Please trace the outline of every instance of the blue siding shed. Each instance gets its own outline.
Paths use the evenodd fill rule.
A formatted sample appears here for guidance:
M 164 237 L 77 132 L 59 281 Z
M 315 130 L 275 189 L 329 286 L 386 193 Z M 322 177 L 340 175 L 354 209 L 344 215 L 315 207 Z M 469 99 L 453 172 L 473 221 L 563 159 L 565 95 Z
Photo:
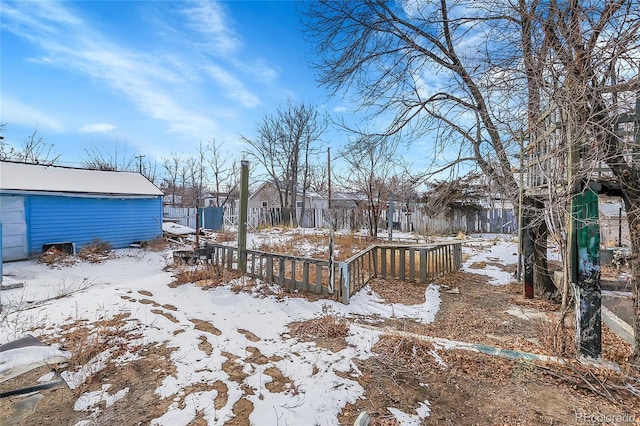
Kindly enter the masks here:
M 113 248 L 124 248 L 137 241 L 147 241 L 162 235 L 162 192 L 141 174 L 130 172 L 110 172 L 5 162 L 0 162 L 0 221 L 3 225 L 2 251 L 3 261 L 23 259 L 41 253 L 43 245 L 53 243 L 72 242 L 78 250 L 94 239 L 110 243 Z

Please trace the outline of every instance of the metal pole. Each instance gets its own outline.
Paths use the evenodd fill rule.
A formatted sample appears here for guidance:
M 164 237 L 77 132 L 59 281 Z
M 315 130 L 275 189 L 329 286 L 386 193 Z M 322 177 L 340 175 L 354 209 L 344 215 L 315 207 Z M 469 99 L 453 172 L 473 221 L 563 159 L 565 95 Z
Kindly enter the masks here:
M 241 160 L 241 167 L 240 192 L 240 207 L 238 225 L 238 268 L 241 272 L 246 273 L 247 261 L 247 254 L 246 250 L 247 240 L 247 227 L 248 205 L 248 191 L 249 169 L 249 160 Z
M 394 211 L 393 198 L 393 194 L 390 194 L 388 206 L 388 238 L 389 242 L 392 242 L 393 230 L 393 215 Z
M 621 239 L 622 233 L 622 208 L 619 209 L 618 228 L 618 247 L 622 247 Z
M 330 151 L 330 147 L 328 147 L 327 150 L 328 173 L 328 208 L 331 209 L 331 194 L 332 190 L 331 183 L 332 185 L 331 178 L 331 162 Z
M 518 258 L 516 278 L 518 282 L 522 282 L 523 270 L 523 204 L 524 182 L 523 172 L 524 166 L 523 167 L 524 159 L 524 133 L 521 131 L 520 144 L 520 149 L 519 160 L 520 164 L 519 179 L 520 188 L 519 189 L 519 197 L 518 220 Z

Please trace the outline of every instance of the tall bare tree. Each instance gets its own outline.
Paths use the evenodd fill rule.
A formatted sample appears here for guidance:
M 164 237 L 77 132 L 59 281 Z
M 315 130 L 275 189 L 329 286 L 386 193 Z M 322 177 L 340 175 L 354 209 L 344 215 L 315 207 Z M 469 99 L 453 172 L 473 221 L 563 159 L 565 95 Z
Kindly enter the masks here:
M 629 225 L 633 255 L 631 260 L 634 286 L 634 324 L 635 332 L 634 359 L 640 361 L 640 304 L 638 296 L 640 289 L 640 169 L 638 138 L 640 105 L 640 82 L 638 72 L 640 68 L 640 6 L 637 1 L 609 0 L 598 2 L 561 1 L 551 0 L 545 15 L 539 16 L 539 24 L 543 30 L 549 49 L 547 74 L 545 74 L 546 94 L 558 107 L 563 125 L 567 130 L 566 143 L 575 156 L 571 172 L 577 178 L 571 189 L 574 193 L 583 191 L 593 182 L 600 184 L 594 169 L 604 162 L 610 169 L 619 186 L 619 191 L 625 205 Z M 595 290 L 599 293 L 599 284 L 586 282 L 578 290 L 581 294 Z M 620 135 L 620 130 L 631 131 L 631 138 Z
M 162 160 L 164 171 L 164 177 L 161 185 L 166 195 L 171 194 L 171 203 L 176 205 L 177 196 L 179 195 L 181 201 L 183 194 L 182 188 L 179 187 L 179 178 L 181 174 L 181 168 L 183 168 L 183 159 L 181 154 L 175 153 L 171 153 L 170 157 L 163 157 Z
M 280 204 L 282 208 L 289 207 L 295 212 L 298 189 L 302 188 L 302 211 L 304 216 L 305 207 L 304 202 L 309 183 L 309 177 L 312 157 L 317 151 L 317 146 L 327 127 L 327 121 L 315 106 L 303 104 L 293 104 L 290 100 L 285 108 L 280 108 L 276 114 L 265 116 L 257 129 L 258 136 L 253 139 L 242 135 L 241 139 L 251 147 L 246 154 L 262 165 L 269 177 L 280 190 Z M 295 213 L 292 218 L 296 220 Z
M 340 153 L 340 157 L 347 163 L 348 168 L 341 180 L 341 185 L 364 196 L 368 199 L 366 209 L 369 235 L 376 238 L 382 213 L 387 207 L 390 197 L 394 190 L 391 184 L 394 176 L 394 172 L 397 168 L 394 145 L 389 143 L 385 137 L 372 137 L 361 135 L 345 146 Z
M 321 0 L 310 3 L 306 15 L 307 33 L 317 44 L 319 81 L 335 94 L 349 93 L 355 97 L 360 108 L 373 116 L 391 119 L 383 134 L 401 136 L 405 139 L 434 137 L 431 154 L 434 170 L 453 169 L 464 163 L 477 165 L 514 204 L 518 205 L 519 188 L 512 161 L 520 146 L 505 126 L 513 117 L 510 111 L 526 111 L 526 102 L 518 104 L 506 96 L 516 81 L 524 80 L 520 44 L 523 22 L 513 18 L 514 6 L 504 2 L 440 1 L 408 1 L 400 3 L 377 0 L 350 1 L 346 0 Z M 538 274 L 541 292 L 552 292 L 556 289 L 547 274 Z M 543 246 L 534 253 L 539 270 L 546 270 L 546 251 Z M 526 200 L 535 212 L 534 200 Z M 542 228 L 538 233 L 541 240 L 545 234 Z M 508 29 L 510 38 L 504 34 Z
M 239 183 L 239 172 L 237 162 L 232 160 L 232 156 L 227 152 L 223 152 L 223 143 L 218 143 L 214 140 L 207 144 L 207 161 L 211 174 L 213 188 L 215 192 L 215 203 L 216 207 L 224 206 L 228 201 L 231 195 L 238 189 Z
M 517 205 L 518 183 L 511 160 L 526 137 L 536 139 L 542 137 L 537 131 L 545 109 L 553 104 L 560 106 L 564 129 L 571 123 L 573 132 L 560 148 L 565 156 L 569 146 L 579 153 L 588 152 L 591 159 L 605 161 L 620 181 L 632 232 L 638 232 L 633 252 L 640 250 L 640 174 L 632 155 L 625 155 L 632 147 L 621 142 L 615 133 L 615 115 L 612 106 L 617 104 L 605 87 L 611 80 L 633 79 L 638 69 L 639 4 L 633 0 L 581 1 L 576 0 L 460 1 L 407 1 L 400 3 L 379 0 L 347 1 L 321 0 L 310 3 L 307 15 L 308 33 L 318 44 L 319 81 L 335 92 L 355 94 L 362 108 L 392 117 L 386 134 L 425 135 L 437 130 L 436 150 L 451 146 L 454 140 L 459 148 L 457 156 L 447 161 L 450 166 L 470 159 Z M 540 270 L 545 269 L 547 221 L 542 213 L 540 198 L 525 196 L 523 200 L 528 219 L 527 234 L 536 243 L 535 260 Z M 577 182 L 593 168 L 591 160 L 585 169 L 584 155 L 578 165 Z M 542 276 L 542 288 L 552 289 L 548 277 Z M 640 322 L 640 307 L 636 296 L 636 322 Z M 636 357 L 640 356 L 637 343 Z

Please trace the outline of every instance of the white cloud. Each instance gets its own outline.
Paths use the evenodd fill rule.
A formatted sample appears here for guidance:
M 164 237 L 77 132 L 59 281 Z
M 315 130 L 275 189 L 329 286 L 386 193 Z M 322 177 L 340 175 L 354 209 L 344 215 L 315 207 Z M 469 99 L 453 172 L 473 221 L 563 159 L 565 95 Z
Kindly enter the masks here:
M 108 133 L 114 130 L 115 126 L 111 124 L 105 123 L 97 123 L 93 124 L 88 124 L 81 127 L 78 131 L 81 133 Z
M 248 108 L 252 108 L 258 105 L 260 102 L 259 98 L 245 88 L 244 84 L 233 76 L 233 75 L 220 67 L 212 64 L 207 67 L 206 69 L 209 74 L 226 92 L 228 97 L 237 101 L 243 106 Z
M 0 111 L 0 122 L 10 125 L 22 125 L 28 127 L 32 127 L 35 129 L 48 129 L 57 131 L 61 131 L 63 127 L 57 120 L 48 114 L 34 107 L 25 104 L 3 93 Z
M 122 48 L 108 40 L 101 34 L 93 30 L 90 25 L 73 15 L 71 9 L 66 9 L 62 4 L 53 2 L 19 2 L 2 10 L 11 19 L 6 28 L 18 35 L 27 39 L 46 51 L 46 57 L 38 59 L 43 62 L 83 72 L 93 78 L 103 81 L 131 102 L 144 114 L 167 123 L 171 131 L 183 131 L 199 135 L 203 132 L 212 131 L 216 126 L 210 118 L 190 108 L 190 104 L 174 94 L 184 90 L 182 79 L 175 72 L 175 65 L 164 63 L 153 54 L 133 51 Z
M 188 2 L 188 6 L 182 12 L 188 19 L 188 27 L 204 36 L 203 40 L 210 52 L 218 56 L 225 56 L 237 51 L 242 44 L 241 38 L 226 24 L 231 20 L 225 12 L 222 5 L 218 2 L 198 1 Z

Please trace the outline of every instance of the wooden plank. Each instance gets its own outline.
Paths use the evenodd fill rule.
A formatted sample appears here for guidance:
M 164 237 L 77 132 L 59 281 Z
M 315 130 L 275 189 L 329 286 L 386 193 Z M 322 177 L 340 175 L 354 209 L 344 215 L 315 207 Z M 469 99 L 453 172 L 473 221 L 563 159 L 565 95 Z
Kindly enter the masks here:
M 393 246 L 390 250 L 390 258 L 391 262 L 390 269 L 390 277 L 392 278 L 396 278 L 396 250 Z
M 227 258 L 227 262 L 228 268 L 229 269 L 231 270 L 233 267 L 233 253 L 231 249 L 227 249 L 227 253 L 226 254 Z
M 420 266 L 419 279 L 421 283 L 426 283 L 428 274 L 427 267 L 427 250 L 425 249 L 420 249 L 419 252 L 420 261 Z
M 253 253 L 251 253 L 249 254 L 251 258 L 249 275 L 253 277 L 255 277 L 256 276 L 255 271 L 255 267 L 256 255 Z
M 266 259 L 266 280 L 269 284 L 274 282 L 273 266 L 273 257 L 269 255 L 268 255 Z
M 303 273 L 302 290 L 304 291 L 308 291 L 309 289 L 309 262 L 304 262 L 303 265 Z
M 279 257 L 279 261 L 278 282 L 279 285 L 284 286 L 285 282 L 285 259 L 281 257 Z
M 379 260 L 378 256 L 379 250 L 377 247 L 372 251 L 372 255 L 373 267 L 374 275 L 379 275 Z
M 383 247 L 382 247 L 380 251 L 381 251 L 381 277 L 383 278 L 387 278 L 387 249 Z
M 315 264 L 316 274 L 315 285 L 314 292 L 318 294 L 322 294 L 322 266 L 319 264 Z
M 401 280 L 405 280 L 405 276 L 406 276 L 405 272 L 406 266 L 405 262 L 406 260 L 406 250 L 401 248 L 400 250 L 399 248 L 399 279 Z
M 295 260 L 291 260 L 291 273 L 290 290 L 292 291 L 296 289 L 297 288 L 296 271 L 296 264 Z
M 340 270 L 341 268 L 341 288 L 343 284 L 345 286 L 341 290 L 342 292 L 341 297 L 341 301 L 345 304 L 349 304 L 350 293 L 349 291 L 350 287 L 349 264 L 342 264 Z
M 409 281 L 411 282 L 415 282 L 416 270 L 415 266 L 416 258 L 415 260 L 416 249 L 414 248 L 409 248 Z

